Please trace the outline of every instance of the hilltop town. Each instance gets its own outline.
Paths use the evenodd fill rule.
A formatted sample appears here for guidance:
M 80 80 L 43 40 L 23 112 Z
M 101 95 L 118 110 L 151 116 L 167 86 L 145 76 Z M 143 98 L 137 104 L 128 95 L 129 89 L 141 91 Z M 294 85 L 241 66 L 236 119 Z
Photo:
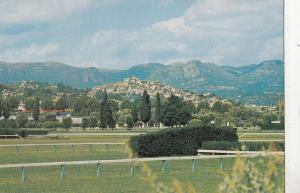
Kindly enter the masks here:
M 169 98 L 172 94 L 183 99 L 185 101 L 192 102 L 196 107 L 200 101 L 205 100 L 211 105 L 217 100 L 217 97 L 208 93 L 203 95 L 198 94 L 189 92 L 183 90 L 177 89 L 169 85 L 165 85 L 158 81 L 154 81 L 142 80 L 136 77 L 128 77 L 130 78 L 125 78 L 123 82 L 113 83 L 95 87 L 90 91 L 88 95 L 92 97 L 96 95 L 97 92 L 103 92 L 105 91 L 109 94 L 134 95 L 142 95 L 144 90 L 147 91 L 151 98 L 154 98 L 158 92 L 165 99 Z

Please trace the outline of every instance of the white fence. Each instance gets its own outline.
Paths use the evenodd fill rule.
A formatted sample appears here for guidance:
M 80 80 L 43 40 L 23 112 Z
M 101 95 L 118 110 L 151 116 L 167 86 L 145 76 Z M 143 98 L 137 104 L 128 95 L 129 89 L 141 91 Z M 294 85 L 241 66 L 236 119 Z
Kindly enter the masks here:
M 22 182 L 25 182 L 25 168 L 32 167 L 58 166 L 60 166 L 60 180 L 63 180 L 64 176 L 65 166 L 68 165 L 89 165 L 96 164 L 97 168 L 96 172 L 96 176 L 99 177 L 101 173 L 101 164 L 112 163 L 110 164 L 117 163 L 130 163 L 130 175 L 133 176 L 134 174 L 134 162 L 141 162 L 162 161 L 162 173 L 165 173 L 166 168 L 165 166 L 167 161 L 174 160 L 191 160 L 191 171 L 195 173 L 195 164 L 196 164 L 195 160 L 206 159 L 220 159 L 220 168 L 224 170 L 224 163 L 223 158 L 233 158 L 238 156 L 243 157 L 247 157 L 270 156 L 283 156 L 285 152 L 257 152 L 253 153 L 247 152 L 238 152 L 239 155 L 233 151 L 208 150 L 205 150 L 205 153 L 220 153 L 227 154 L 227 153 L 234 154 L 236 155 L 217 155 L 209 156 L 205 155 L 199 156 L 188 156 L 166 157 L 142 158 L 127 159 L 105 160 L 96 160 L 78 161 L 56 162 L 34 163 L 10 164 L 0 165 L 0 169 L 7 168 L 21 168 L 22 174 Z
M 23 140 L 24 140 L 21 136 L 16 133 L 12 135 L 0 135 L 0 137 L 6 137 L 4 138 L 8 137 L 12 137 L 19 138 Z
M 92 150 L 93 145 L 105 145 L 106 149 L 107 150 L 108 150 L 110 145 L 119 145 L 123 146 L 123 149 L 125 149 L 125 143 L 106 142 L 105 142 L 98 142 L 94 143 L 62 143 L 44 144 L 10 144 L 0 145 L 0 149 L 2 147 L 15 147 L 17 154 L 20 150 L 20 147 L 35 147 L 38 152 L 38 147 L 43 146 L 52 146 L 54 151 L 56 152 L 57 150 L 56 146 L 68 146 L 72 147 L 72 150 L 74 153 L 76 145 L 77 146 L 84 145 L 88 145 L 91 152 Z

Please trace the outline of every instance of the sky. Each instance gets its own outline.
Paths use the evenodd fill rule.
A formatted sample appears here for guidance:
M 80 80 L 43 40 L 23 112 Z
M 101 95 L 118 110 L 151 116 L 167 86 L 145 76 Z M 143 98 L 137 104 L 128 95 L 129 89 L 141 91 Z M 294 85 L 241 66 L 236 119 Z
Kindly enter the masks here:
M 283 0 L 163 0 L 17 0 L 0 0 L 0 61 L 13 62 L 35 62 L 56 61 L 65 63 L 72 66 L 85 67 L 93 66 L 102 68 L 125 69 L 138 64 L 153 62 L 168 64 L 196 59 L 221 65 L 241 66 L 274 59 L 283 59 Z

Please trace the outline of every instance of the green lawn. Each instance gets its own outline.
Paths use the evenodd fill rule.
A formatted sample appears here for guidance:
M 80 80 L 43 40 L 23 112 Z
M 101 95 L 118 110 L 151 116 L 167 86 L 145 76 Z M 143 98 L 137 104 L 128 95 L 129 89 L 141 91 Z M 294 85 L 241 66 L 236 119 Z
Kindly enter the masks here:
M 60 182 L 60 166 L 26 168 L 26 181 L 22 184 L 21 175 L 21 168 L 0 169 L 0 192 L 7 193 L 28 192 L 33 193 L 48 192 L 57 193 L 64 192 L 71 193 L 75 192 L 90 193 L 99 192 L 108 193 L 129 193 L 158 192 L 152 187 L 174 187 L 173 181 L 176 180 L 185 185 L 189 184 L 196 189 L 197 192 L 210 193 L 218 192 L 218 184 L 223 181 L 224 172 L 231 172 L 234 159 L 224 159 L 225 170 L 220 169 L 220 159 L 213 159 L 211 160 L 196 160 L 196 172 L 192 172 L 192 164 L 190 160 L 182 161 L 168 161 L 166 167 L 165 173 L 163 175 L 160 161 L 148 162 L 147 163 L 153 173 L 149 176 L 142 171 L 143 167 L 138 163 L 135 164 L 135 169 L 134 176 L 130 176 L 130 163 L 114 164 L 103 164 L 101 175 L 98 179 L 96 173 L 96 165 L 65 166 L 65 178 Z M 123 146 L 110 146 L 107 151 L 105 146 L 95 145 L 92 152 L 90 152 L 89 146 L 78 146 L 73 153 L 71 146 L 63 147 L 57 147 L 56 152 L 52 146 L 48 147 L 41 147 L 37 149 L 34 147 L 23 147 L 17 152 L 15 147 L 0 147 L 0 164 L 38 162 L 64 161 L 79 160 L 104 159 L 112 159 L 129 158 L 128 147 L 124 150 Z M 68 136 L 68 139 L 48 138 L 28 138 L 23 141 L 19 139 L 1 139 L 0 144 L 39 143 L 69 143 L 92 142 L 128 142 L 129 136 L 86 136 L 82 137 L 76 136 Z M 156 176 L 156 180 L 151 181 L 153 176 Z
M 26 168 L 26 183 L 21 183 L 21 169 L 2 169 L 0 175 L 0 188 L 2 192 L 7 192 L 11 193 L 16 192 L 56 192 L 102 192 L 117 193 L 126 192 L 130 193 L 155 192 L 148 181 L 141 179 L 146 176 L 141 170 L 141 166 L 136 166 L 134 176 L 130 176 L 130 164 L 123 163 L 125 164 L 104 164 L 102 168 L 102 172 L 99 178 L 96 177 L 96 165 L 80 166 L 65 166 L 65 177 L 63 181 L 60 181 L 60 167 Z M 167 162 L 166 172 L 163 174 L 161 170 L 161 162 L 153 162 L 147 163 L 150 167 L 153 173 L 157 178 L 155 185 L 161 183 L 165 186 L 172 186 L 172 182 L 176 179 L 182 183 L 191 184 L 197 191 L 210 193 L 217 192 L 218 184 L 222 181 L 223 175 L 220 168 L 219 160 L 198 160 L 196 163 L 196 170 L 193 174 L 191 170 L 191 161 L 171 161 Z M 226 172 L 231 170 L 232 162 L 232 158 L 224 161 Z
M 267 140 L 274 140 L 283 141 L 284 139 L 284 133 L 238 133 L 239 139 L 240 140 L 262 140 L 260 141 Z

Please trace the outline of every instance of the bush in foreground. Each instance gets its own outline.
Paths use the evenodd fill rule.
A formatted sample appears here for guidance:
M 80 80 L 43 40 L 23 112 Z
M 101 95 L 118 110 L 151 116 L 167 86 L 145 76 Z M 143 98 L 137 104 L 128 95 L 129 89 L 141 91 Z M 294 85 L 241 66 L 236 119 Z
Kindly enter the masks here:
M 250 193 L 260 193 L 264 192 L 271 193 L 280 193 L 284 192 L 284 157 L 277 156 L 273 157 L 262 158 L 251 160 L 244 158 L 237 157 L 234 165 L 231 172 L 229 174 L 224 172 L 224 182 L 219 185 L 219 193 Z
M 167 129 L 160 131 L 153 132 L 142 135 L 136 136 L 131 137 L 129 144 L 134 154 L 135 154 L 141 157 L 169 156 L 174 155 L 194 155 L 201 146 L 204 141 L 209 141 L 213 140 L 222 141 L 238 141 L 238 137 L 236 133 L 236 129 L 230 128 L 219 128 L 208 126 L 199 126 L 195 127 L 175 128 Z

